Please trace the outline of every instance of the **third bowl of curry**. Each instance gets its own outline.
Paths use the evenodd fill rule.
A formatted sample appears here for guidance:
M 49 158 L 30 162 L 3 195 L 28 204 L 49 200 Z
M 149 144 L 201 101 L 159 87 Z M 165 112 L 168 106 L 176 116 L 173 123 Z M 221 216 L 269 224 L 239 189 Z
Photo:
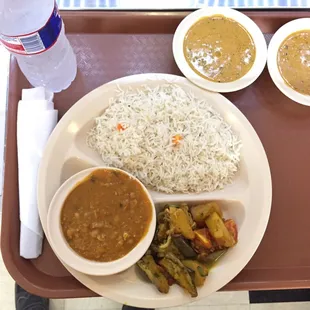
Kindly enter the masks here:
M 292 21 L 284 25 L 276 32 L 271 41 L 268 50 L 268 66 L 269 72 L 274 82 L 281 92 L 294 101 L 306 105 L 310 106 L 310 18 L 304 18 Z

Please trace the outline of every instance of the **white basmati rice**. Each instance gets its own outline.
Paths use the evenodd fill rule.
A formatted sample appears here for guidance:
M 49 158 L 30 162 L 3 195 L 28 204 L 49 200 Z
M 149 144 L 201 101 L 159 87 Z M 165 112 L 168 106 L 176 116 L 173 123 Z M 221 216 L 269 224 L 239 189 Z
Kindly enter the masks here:
M 168 193 L 180 192 L 184 193 L 210 191 L 223 188 L 227 184 L 231 183 L 239 165 L 241 141 L 219 114 L 205 101 L 197 98 L 177 85 L 165 84 L 155 88 L 143 87 L 138 90 L 119 91 L 118 95 L 110 100 L 110 105 L 101 116 L 95 119 L 95 126 L 88 134 L 88 145 L 102 156 L 104 165 L 120 168 L 130 172 L 142 181 L 149 188 Z M 177 134 L 182 138 L 177 145 L 173 143 L 173 139 Z

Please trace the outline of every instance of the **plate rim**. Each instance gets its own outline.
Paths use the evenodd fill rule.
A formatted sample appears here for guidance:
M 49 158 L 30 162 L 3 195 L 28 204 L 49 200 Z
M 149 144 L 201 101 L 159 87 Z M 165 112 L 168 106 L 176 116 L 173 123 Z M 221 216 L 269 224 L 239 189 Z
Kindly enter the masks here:
M 253 256 L 260 244 L 266 230 L 270 215 L 272 198 L 272 186 L 270 168 L 266 153 L 262 144 L 256 132 L 251 124 L 244 115 L 235 105 L 222 95 L 217 93 L 213 93 L 200 88 L 183 77 L 175 75 L 162 73 L 148 73 L 126 76 L 106 83 L 87 94 L 75 103 L 67 112 L 58 123 L 51 135 L 45 148 L 39 168 L 37 193 L 38 209 L 40 218 L 44 232 L 47 232 L 46 226 L 47 222 L 46 213 L 40 205 L 45 205 L 42 191 L 43 185 L 43 180 L 45 183 L 46 170 L 54 145 L 57 141 L 59 134 L 72 119 L 71 114 L 82 104 L 86 97 L 88 99 L 96 96 L 106 85 L 114 83 L 117 84 L 128 84 L 139 81 L 143 85 L 143 81 L 149 80 L 156 81 L 165 81 L 169 83 L 177 82 L 190 87 L 195 87 L 214 96 L 220 96 L 222 100 L 225 100 L 227 104 L 233 107 L 240 118 L 247 122 L 247 128 L 251 131 L 251 135 L 256 140 L 255 143 L 260 151 L 264 167 L 264 182 L 265 206 L 266 212 L 263 212 L 260 220 L 258 224 L 260 228 L 255 239 L 249 248 L 247 257 L 243 262 L 241 268 L 238 268 L 238 272 L 229 277 L 225 285 L 231 281 L 247 264 Z M 101 291 L 99 294 L 105 297 L 121 303 L 142 307 L 152 306 L 153 307 L 168 307 L 181 305 L 198 300 L 211 294 L 200 295 L 197 299 L 192 299 L 184 294 L 181 298 L 175 299 L 171 298 L 147 299 L 141 297 L 141 299 L 127 297 L 118 292 L 107 290 L 104 296 Z M 94 284 L 88 276 L 88 283 L 85 283 L 85 275 L 78 272 L 63 263 L 61 259 L 58 257 L 68 271 L 79 281 L 90 289 L 98 293 L 98 291 L 91 286 Z M 49 240 L 49 236 L 46 234 L 47 240 Z

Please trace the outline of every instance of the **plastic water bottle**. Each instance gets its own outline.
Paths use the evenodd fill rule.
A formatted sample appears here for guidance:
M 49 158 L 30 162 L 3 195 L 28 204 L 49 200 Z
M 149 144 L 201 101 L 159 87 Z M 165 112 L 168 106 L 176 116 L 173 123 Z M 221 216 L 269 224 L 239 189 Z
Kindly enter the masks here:
M 0 40 L 5 47 L 15 56 L 22 71 L 26 77 L 33 86 L 42 86 L 53 92 L 58 92 L 69 87 L 69 86 L 75 78 L 77 71 L 77 67 L 76 58 L 71 46 L 65 34 L 65 28 L 62 20 L 58 12 L 57 4 L 52 0 L 0 0 Z

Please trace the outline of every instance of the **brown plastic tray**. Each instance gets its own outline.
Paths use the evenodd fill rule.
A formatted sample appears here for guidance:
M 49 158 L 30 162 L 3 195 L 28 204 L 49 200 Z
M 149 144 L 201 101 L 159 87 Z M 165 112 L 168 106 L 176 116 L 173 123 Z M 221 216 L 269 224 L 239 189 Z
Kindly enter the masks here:
M 240 274 L 223 289 L 227 290 L 247 290 L 297 288 L 310 288 L 310 233 L 309 229 L 310 203 L 309 169 L 310 165 L 310 108 L 295 103 L 283 96 L 273 83 L 266 69 L 254 84 L 243 90 L 225 95 L 244 113 L 257 132 L 265 148 L 270 164 L 273 182 L 273 199 L 270 221 L 261 245 L 250 262 Z M 173 34 L 177 26 L 189 12 L 63 12 L 67 33 L 77 55 L 79 68 L 77 78 L 69 89 L 55 96 L 55 104 L 61 117 L 78 99 L 95 88 L 114 79 L 132 74 L 153 72 L 181 74 L 174 61 L 171 46 Z M 19 284 L 31 293 L 52 298 L 83 297 L 96 295 L 73 278 L 57 259 L 45 240 L 43 253 L 37 260 L 24 260 L 19 255 L 19 202 L 18 198 L 16 132 L 17 103 L 21 95 L 21 89 L 29 86 L 13 58 L 11 63 L 9 87 L 5 160 L 5 171 L 1 243 L 3 259 L 10 274 Z M 292 19 L 310 17 L 310 11 L 288 12 L 257 12 L 244 11 L 257 23 L 264 33 L 272 34 L 281 26 Z

